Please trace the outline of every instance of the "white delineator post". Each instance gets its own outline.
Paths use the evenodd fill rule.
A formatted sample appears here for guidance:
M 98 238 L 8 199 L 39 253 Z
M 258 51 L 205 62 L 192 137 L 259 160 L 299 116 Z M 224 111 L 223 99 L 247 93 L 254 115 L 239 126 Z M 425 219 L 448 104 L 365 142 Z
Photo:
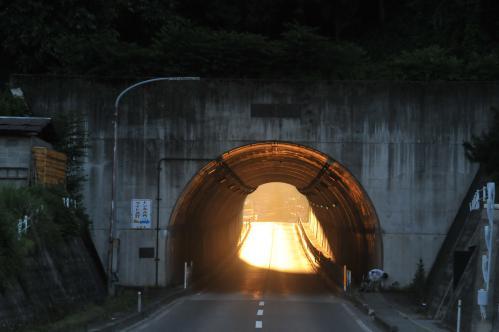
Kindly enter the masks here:
M 142 303 L 141 298 L 141 291 L 138 291 L 138 297 L 137 310 L 140 314 L 142 305 L 141 301 Z
M 460 332 L 461 320 L 461 313 L 462 303 L 461 299 L 458 300 L 458 304 L 457 321 L 456 332 Z
M 345 293 L 347 290 L 347 267 L 348 266 L 344 265 L 343 272 L 343 289 Z
M 184 262 L 184 289 L 187 289 L 187 275 L 188 271 L 187 271 L 188 269 L 187 262 Z

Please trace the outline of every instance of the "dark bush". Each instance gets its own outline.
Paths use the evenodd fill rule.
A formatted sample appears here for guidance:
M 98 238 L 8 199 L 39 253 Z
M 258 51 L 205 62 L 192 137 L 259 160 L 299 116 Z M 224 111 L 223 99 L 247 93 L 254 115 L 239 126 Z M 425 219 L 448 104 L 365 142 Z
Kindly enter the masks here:
M 42 247 L 54 248 L 58 243 L 74 236 L 79 236 L 84 228 L 88 226 L 88 220 L 84 213 L 76 207 L 66 207 L 62 198 L 70 196 L 61 188 L 48 188 L 37 186 L 24 188 L 0 187 L 0 278 L 2 286 L 9 278 L 15 277 L 23 268 L 24 259 L 34 250 L 38 250 Z M 18 221 L 25 216 L 29 217 L 29 227 L 26 234 L 18 234 Z

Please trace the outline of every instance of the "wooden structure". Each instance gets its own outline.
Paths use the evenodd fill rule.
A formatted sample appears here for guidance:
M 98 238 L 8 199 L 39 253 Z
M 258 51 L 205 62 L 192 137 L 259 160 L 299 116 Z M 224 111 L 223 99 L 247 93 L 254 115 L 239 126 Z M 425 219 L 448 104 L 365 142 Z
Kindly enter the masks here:
M 33 147 L 32 150 L 35 169 L 35 182 L 40 184 L 49 185 L 65 185 L 66 175 L 66 165 L 67 159 L 66 154 L 52 150 L 46 147 Z

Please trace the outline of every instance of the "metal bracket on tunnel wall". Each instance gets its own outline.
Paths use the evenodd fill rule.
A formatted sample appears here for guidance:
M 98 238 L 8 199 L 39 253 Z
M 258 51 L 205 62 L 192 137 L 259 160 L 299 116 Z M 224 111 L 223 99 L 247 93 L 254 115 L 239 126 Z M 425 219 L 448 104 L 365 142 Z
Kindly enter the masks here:
M 322 177 L 329 169 L 331 165 L 331 164 L 335 162 L 335 160 L 331 158 L 328 158 L 328 159 L 321 169 L 308 185 L 304 186 L 306 187 L 298 188 L 299 193 L 305 194 L 311 191 L 319 184 Z
M 220 170 L 224 173 L 225 177 L 223 175 L 218 182 L 222 183 L 226 181 L 226 177 L 228 176 L 235 180 L 239 186 L 240 188 L 236 188 L 236 192 L 239 189 L 244 193 L 247 194 L 254 192 L 257 189 L 253 187 L 248 185 L 229 167 L 225 162 L 221 156 L 217 158 L 217 162 Z M 229 187 L 231 190 L 233 189 Z

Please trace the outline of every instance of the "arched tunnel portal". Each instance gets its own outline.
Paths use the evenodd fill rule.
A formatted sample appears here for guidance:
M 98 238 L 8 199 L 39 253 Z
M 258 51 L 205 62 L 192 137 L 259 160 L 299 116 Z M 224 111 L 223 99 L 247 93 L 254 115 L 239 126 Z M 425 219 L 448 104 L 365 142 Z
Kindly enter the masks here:
M 327 155 L 314 149 L 293 143 L 272 141 L 255 143 L 232 149 L 206 165 L 194 176 L 179 198 L 171 215 L 168 248 L 169 266 L 172 280 L 180 281 L 184 261 L 193 261 L 197 274 L 205 274 L 223 261 L 237 246 L 241 232 L 243 209 L 245 198 L 259 186 L 271 182 L 282 182 L 295 186 L 299 192 L 307 197 L 310 206 L 321 225 L 335 257 L 335 263 L 341 266 L 346 265 L 351 269 L 354 279 L 358 280 L 369 268 L 382 266 L 382 249 L 379 222 L 373 205 L 360 184 L 344 166 Z

